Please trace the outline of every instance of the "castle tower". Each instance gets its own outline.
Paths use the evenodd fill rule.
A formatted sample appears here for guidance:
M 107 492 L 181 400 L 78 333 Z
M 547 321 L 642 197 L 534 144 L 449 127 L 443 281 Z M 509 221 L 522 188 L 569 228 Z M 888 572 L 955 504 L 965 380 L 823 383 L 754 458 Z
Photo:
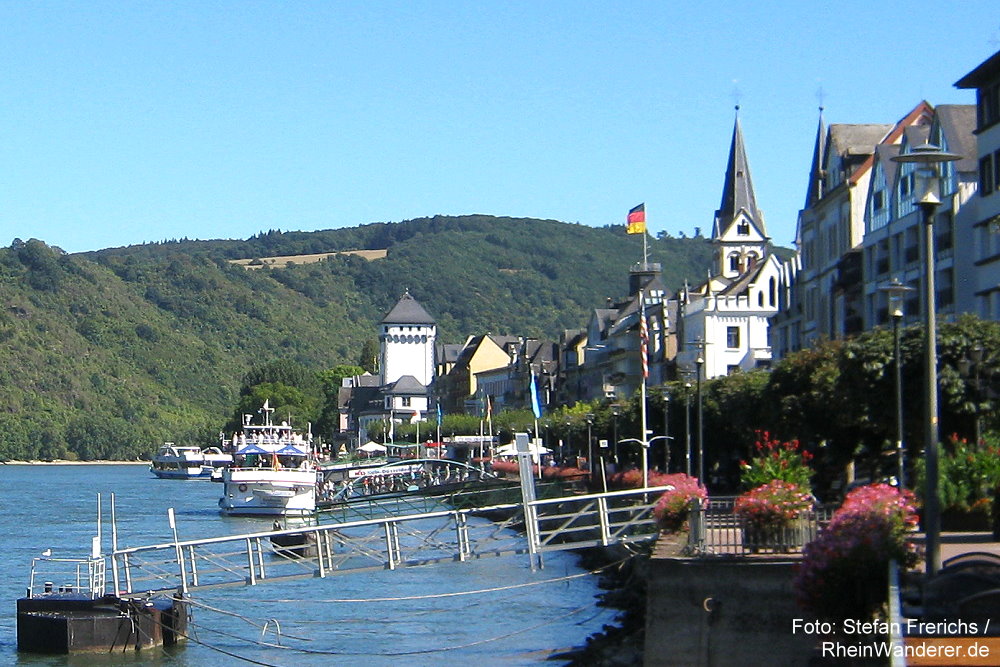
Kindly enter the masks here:
M 435 360 L 436 322 L 418 302 L 406 291 L 397 303 L 381 321 L 380 328 L 381 383 L 385 385 L 395 382 L 404 376 L 411 376 L 426 387 L 434 380 Z

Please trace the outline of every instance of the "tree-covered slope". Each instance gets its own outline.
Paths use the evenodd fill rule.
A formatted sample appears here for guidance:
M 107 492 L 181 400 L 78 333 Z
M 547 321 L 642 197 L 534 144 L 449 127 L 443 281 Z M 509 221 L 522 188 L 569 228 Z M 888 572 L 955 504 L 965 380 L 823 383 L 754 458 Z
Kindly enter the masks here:
M 590 310 L 626 292 L 628 268 L 641 259 L 641 239 L 627 236 L 621 226 L 599 229 L 553 221 L 468 216 L 434 218 L 315 232 L 266 232 L 244 241 L 179 241 L 68 255 L 33 239 L 0 251 L 0 351 L 6 363 L 0 368 L 0 390 L 5 395 L 0 415 L 0 458 L 57 457 L 72 451 L 84 458 L 147 456 L 161 440 L 206 442 L 231 415 L 243 375 L 251 369 L 277 359 L 292 360 L 317 371 L 357 361 L 363 344 L 375 336 L 378 322 L 406 289 L 438 320 L 441 340 L 460 343 L 468 334 L 491 332 L 556 338 L 563 329 L 585 326 Z M 711 257 L 704 238 L 650 240 L 650 260 L 663 264 L 665 283 L 674 285 L 703 276 Z M 386 258 L 371 261 L 350 255 L 335 256 L 318 263 L 250 270 L 229 263 L 233 259 L 319 253 L 359 249 L 387 249 Z

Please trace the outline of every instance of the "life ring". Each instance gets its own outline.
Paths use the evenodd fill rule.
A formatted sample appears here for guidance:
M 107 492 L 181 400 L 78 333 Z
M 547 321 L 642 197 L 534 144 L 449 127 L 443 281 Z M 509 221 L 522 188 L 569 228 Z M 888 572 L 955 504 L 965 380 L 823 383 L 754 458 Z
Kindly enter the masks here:
M 248 488 L 246 484 L 240 484 L 238 487 L 239 491 L 242 492 L 246 492 Z

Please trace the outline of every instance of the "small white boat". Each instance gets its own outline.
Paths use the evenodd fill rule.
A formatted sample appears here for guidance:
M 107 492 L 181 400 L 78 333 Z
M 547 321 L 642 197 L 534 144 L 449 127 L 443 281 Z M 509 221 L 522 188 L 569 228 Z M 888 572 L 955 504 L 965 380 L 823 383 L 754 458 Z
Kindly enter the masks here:
M 218 504 L 222 513 L 232 516 L 308 516 L 316 511 L 317 472 L 310 434 L 303 436 L 286 423 L 275 425 L 270 420 L 270 409 L 266 401 L 263 410 L 265 424 L 257 425 L 251 424 L 250 415 L 246 416 L 242 434 L 233 437 L 234 464 L 222 470 L 223 492 Z
M 210 447 L 203 450 L 196 446 L 179 446 L 169 442 L 161 446 L 151 461 L 150 470 L 156 477 L 171 479 L 209 479 L 215 471 L 231 464 L 233 459 L 231 455 L 225 454 L 217 447 Z

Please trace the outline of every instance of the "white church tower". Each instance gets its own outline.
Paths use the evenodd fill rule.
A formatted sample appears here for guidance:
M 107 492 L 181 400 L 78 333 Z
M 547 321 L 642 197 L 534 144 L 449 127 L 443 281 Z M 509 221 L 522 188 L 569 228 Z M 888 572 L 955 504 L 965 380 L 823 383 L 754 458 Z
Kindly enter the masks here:
M 405 376 L 410 376 L 426 388 L 434 380 L 436 337 L 436 322 L 418 302 L 407 291 L 381 322 L 380 331 L 381 385 L 390 385 Z
M 758 209 L 738 115 L 735 122 L 720 206 L 715 215 L 711 242 L 714 248 L 714 264 L 706 282 L 681 296 L 679 306 L 683 338 L 679 341 L 678 364 L 683 370 L 696 370 L 700 364 L 706 379 L 768 365 L 772 362 L 769 338 L 769 319 L 778 311 L 778 296 L 781 268 L 776 256 L 772 254 L 762 212 Z

